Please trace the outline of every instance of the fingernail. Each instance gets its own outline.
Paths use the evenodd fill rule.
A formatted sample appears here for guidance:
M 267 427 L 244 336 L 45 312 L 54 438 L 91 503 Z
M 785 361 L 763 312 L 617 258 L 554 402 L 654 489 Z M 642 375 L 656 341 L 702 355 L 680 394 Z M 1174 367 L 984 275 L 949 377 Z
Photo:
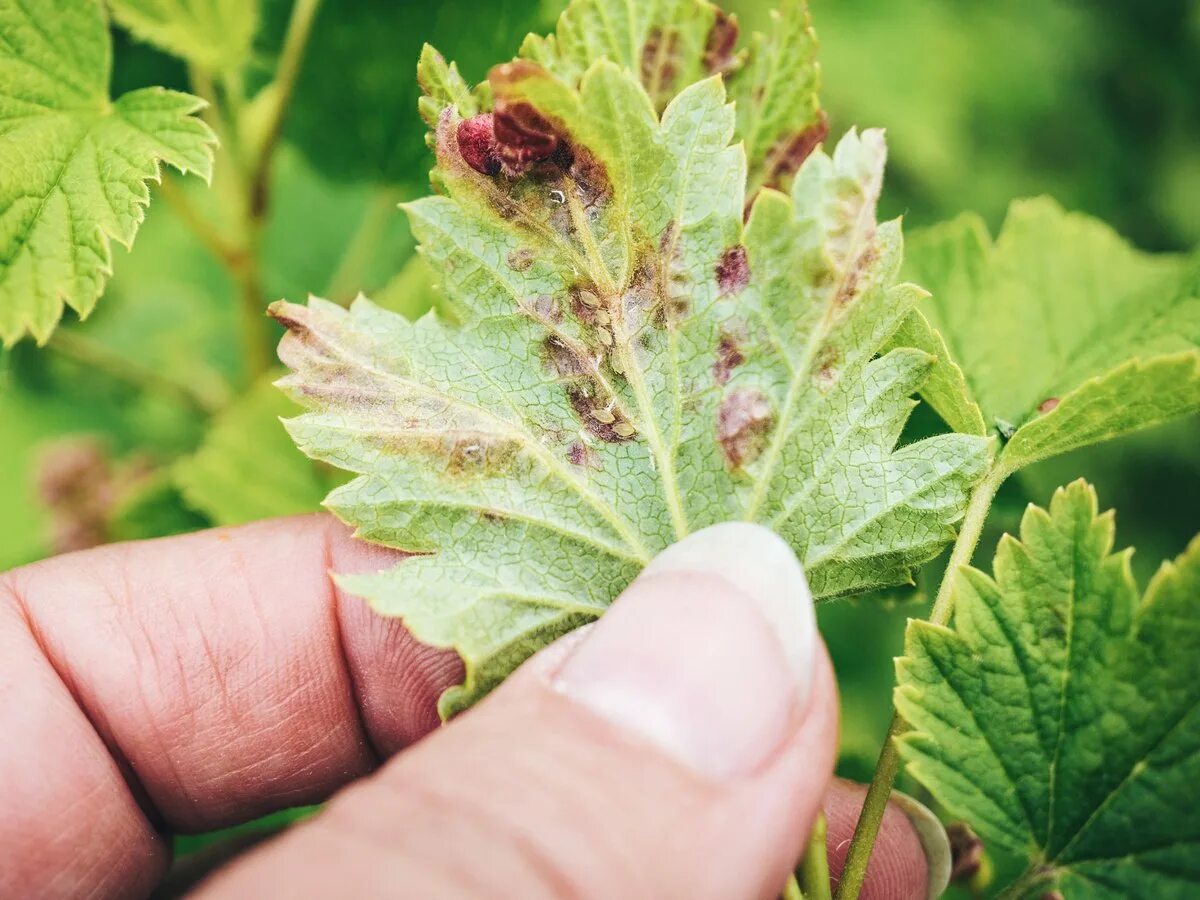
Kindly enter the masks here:
M 669 548 L 653 560 L 563 664 L 552 680 L 558 691 L 636 737 L 649 742 L 703 776 L 722 780 L 756 771 L 777 753 L 797 726 L 811 693 L 817 640 L 811 595 L 799 563 L 788 546 L 770 530 L 747 523 L 724 523 L 698 532 Z
M 929 900 L 936 900 L 948 887 L 952 865 L 951 849 L 946 831 L 938 817 L 924 805 L 906 794 L 893 790 L 889 801 L 905 814 L 917 835 L 927 862 Z

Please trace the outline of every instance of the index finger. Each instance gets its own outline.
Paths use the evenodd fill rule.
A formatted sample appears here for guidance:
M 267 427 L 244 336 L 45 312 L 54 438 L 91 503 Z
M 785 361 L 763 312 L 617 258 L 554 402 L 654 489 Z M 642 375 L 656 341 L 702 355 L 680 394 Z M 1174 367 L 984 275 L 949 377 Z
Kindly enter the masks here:
M 0 735 L 0 796 L 7 798 L 0 828 L 0 896 L 64 894 L 126 895 L 146 890 L 159 878 L 170 856 L 159 830 L 203 830 L 238 822 L 275 809 L 319 800 L 436 724 L 435 699 L 461 672 L 456 655 L 418 645 L 396 620 L 377 618 L 361 601 L 338 592 L 328 574 L 390 567 L 398 555 L 350 539 L 347 529 L 326 515 L 314 515 L 84 551 L 16 570 L 0 578 Z

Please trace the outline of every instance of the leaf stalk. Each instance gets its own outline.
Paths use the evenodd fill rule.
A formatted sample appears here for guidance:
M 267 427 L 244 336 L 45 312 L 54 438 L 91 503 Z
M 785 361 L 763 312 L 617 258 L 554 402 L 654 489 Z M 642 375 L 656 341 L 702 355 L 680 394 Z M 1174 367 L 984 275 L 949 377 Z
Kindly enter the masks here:
M 863 884 L 872 851 L 886 806 L 899 770 L 900 760 L 896 739 L 908 726 L 898 713 L 894 713 L 850 845 L 835 900 L 856 900 Z M 987 514 L 998 489 L 1010 473 L 1010 469 L 995 461 L 990 470 L 973 491 L 929 617 L 931 623 L 943 626 L 947 625 L 953 613 L 953 589 L 959 569 L 969 564 L 981 537 Z

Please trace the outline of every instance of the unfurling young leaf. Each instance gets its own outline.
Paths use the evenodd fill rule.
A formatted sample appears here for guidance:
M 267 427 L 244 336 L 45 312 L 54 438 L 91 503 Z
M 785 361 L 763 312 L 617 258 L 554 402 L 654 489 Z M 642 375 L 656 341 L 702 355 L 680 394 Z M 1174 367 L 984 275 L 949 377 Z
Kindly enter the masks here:
M 60 318 L 64 302 L 85 317 L 92 309 L 111 270 L 111 240 L 131 245 L 150 197 L 146 182 L 159 177 L 159 161 L 210 178 L 214 135 L 195 115 L 203 102 L 189 95 L 156 88 L 134 90 L 113 101 L 108 95 L 112 48 L 100 0 L 58 0 L 54 2 L 8 3 L 0 4 L 0 340 L 10 345 L 28 331 L 44 343 Z
M 999 462 L 1008 470 L 1200 410 L 1200 260 L 1138 253 L 1101 222 L 1064 211 L 1047 198 L 1014 202 L 999 237 L 993 242 L 980 219 L 968 215 L 917 234 L 910 243 L 906 272 L 934 293 L 922 308 L 966 374 L 966 380 L 927 397 L 955 428 L 975 431 L 970 407 L 977 403 L 987 424 L 1008 440 Z M 925 348 L 920 340 L 898 338 L 898 342 Z M 904 330 L 920 330 L 920 323 L 909 322 Z M 956 422 L 952 417 L 957 409 L 965 414 Z
M 907 768 L 953 815 L 966 817 L 985 841 L 1028 860 L 1029 869 L 1005 896 L 1037 898 L 1057 889 L 1067 898 L 1190 898 L 1200 895 L 1200 821 L 1194 806 L 1200 767 L 1200 537 L 1174 563 L 1164 563 L 1140 600 L 1129 566 L 1130 551 L 1113 554 L 1113 514 L 1098 515 L 1094 490 L 1080 481 L 1056 492 L 1048 512 L 1031 506 L 1022 521 L 1020 540 L 1005 536 L 996 552 L 993 577 L 968 567 L 958 574 L 954 629 L 911 621 L 899 670 L 897 710 L 913 728 L 899 740 Z
M 107 0 L 114 19 L 136 36 L 209 71 L 226 72 L 235 70 L 243 64 L 249 55 L 259 20 L 259 0 Z
M 719 74 L 682 87 L 659 115 L 639 73 L 606 57 L 602 48 L 581 54 L 577 84 L 525 59 L 498 67 L 490 75 L 491 112 L 465 121 L 449 106 L 437 118 L 435 181 L 443 193 L 407 206 L 422 252 L 439 276 L 453 324 L 431 315 L 413 323 L 360 299 L 349 311 L 319 300 L 273 307 L 288 331 L 280 355 L 294 371 L 281 385 L 311 411 L 288 424 L 302 450 L 360 476 L 331 494 L 326 503 L 364 538 L 420 554 L 389 571 L 341 581 L 384 613 L 402 616 L 419 640 L 457 649 L 467 664 L 466 684 L 442 698 L 446 715 L 468 705 L 549 640 L 598 616 L 652 555 L 683 535 L 716 522 L 739 518 L 769 524 L 795 547 L 818 598 L 904 582 L 952 538 L 968 493 L 987 467 L 989 447 L 984 437 L 952 434 L 897 448 L 897 440 L 934 358 L 913 348 L 875 356 L 921 294 L 896 279 L 902 251 L 899 223 L 874 220 L 886 151 L 881 133 L 847 134 L 832 156 L 815 152 L 800 171 L 789 194 L 761 191 L 745 223 L 746 160 Z

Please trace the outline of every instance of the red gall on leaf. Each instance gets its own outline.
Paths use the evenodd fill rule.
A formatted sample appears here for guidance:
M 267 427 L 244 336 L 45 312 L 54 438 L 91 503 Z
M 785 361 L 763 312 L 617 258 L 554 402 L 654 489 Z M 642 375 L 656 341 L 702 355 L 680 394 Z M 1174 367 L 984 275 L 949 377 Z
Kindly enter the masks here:
M 463 159 L 471 168 L 480 173 L 490 177 L 498 175 L 501 170 L 501 161 L 497 148 L 493 117 L 492 113 L 483 113 L 460 122 L 457 129 L 457 144 Z

